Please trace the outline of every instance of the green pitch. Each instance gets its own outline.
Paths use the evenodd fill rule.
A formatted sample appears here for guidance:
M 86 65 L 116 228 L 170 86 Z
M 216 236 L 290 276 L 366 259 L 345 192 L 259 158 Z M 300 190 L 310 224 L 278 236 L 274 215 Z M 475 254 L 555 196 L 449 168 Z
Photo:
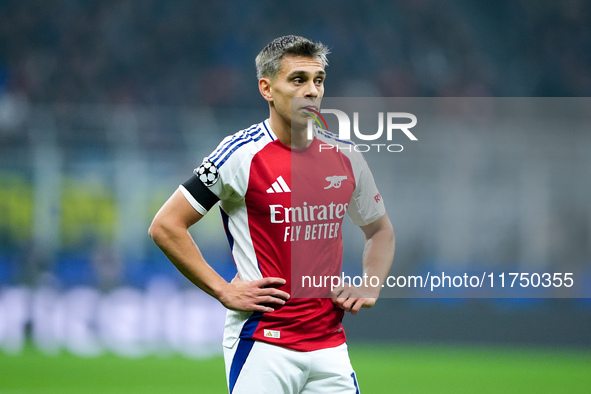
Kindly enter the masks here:
M 516 347 L 512 348 L 424 345 L 372 345 L 350 344 L 351 357 L 358 376 L 362 393 L 368 394 L 393 393 L 589 393 L 591 385 L 591 351 L 555 350 Z M 217 357 L 205 360 L 194 360 L 177 357 L 161 358 L 124 359 L 109 355 L 90 359 L 81 359 L 65 354 L 54 357 L 44 356 L 33 350 L 29 349 L 19 356 L 11 356 L 0 353 L 0 394 L 23 393 L 88 393 L 226 393 L 222 357 Z

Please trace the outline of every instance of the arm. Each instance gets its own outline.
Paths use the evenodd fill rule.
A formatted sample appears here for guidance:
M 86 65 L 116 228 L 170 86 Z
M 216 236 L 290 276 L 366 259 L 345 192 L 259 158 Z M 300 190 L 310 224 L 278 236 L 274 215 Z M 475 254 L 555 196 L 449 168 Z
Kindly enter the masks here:
M 205 260 L 188 231 L 189 227 L 198 222 L 203 216 L 192 207 L 179 190 L 175 192 L 157 213 L 149 229 L 149 235 L 179 271 L 193 283 L 208 294 L 219 300 L 226 308 L 234 310 L 264 312 L 272 312 L 274 307 L 283 305 L 290 296 L 285 292 L 272 287 L 280 286 L 286 283 L 283 278 L 265 278 L 249 282 L 241 280 L 238 276 L 230 283 L 226 282 Z
M 383 284 L 390 269 L 393 260 L 395 248 L 395 240 L 393 228 L 387 213 L 377 220 L 361 228 L 365 235 L 365 246 L 363 256 L 363 272 L 368 278 L 375 276 L 379 278 L 379 285 L 376 287 L 367 287 L 360 289 L 352 287 L 346 287 L 339 290 L 332 298 L 333 302 L 338 306 L 354 315 L 358 313 L 361 308 L 370 308 L 374 306 L 376 302 Z

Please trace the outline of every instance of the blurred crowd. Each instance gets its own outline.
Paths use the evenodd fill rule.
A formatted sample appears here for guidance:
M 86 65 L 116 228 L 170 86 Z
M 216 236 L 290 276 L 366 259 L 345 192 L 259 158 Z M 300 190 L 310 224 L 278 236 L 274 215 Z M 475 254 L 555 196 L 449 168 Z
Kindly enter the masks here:
M 590 96 L 591 91 L 591 3 L 585 0 L 551 1 L 521 0 L 499 0 L 492 2 L 461 0 L 324 1 L 320 2 L 294 1 L 270 2 L 266 1 L 122 0 L 0 0 L 0 91 L 31 103 L 89 103 L 163 105 L 253 106 L 257 97 L 254 58 L 266 43 L 279 35 L 298 34 L 326 43 L 332 49 L 326 95 L 339 96 Z

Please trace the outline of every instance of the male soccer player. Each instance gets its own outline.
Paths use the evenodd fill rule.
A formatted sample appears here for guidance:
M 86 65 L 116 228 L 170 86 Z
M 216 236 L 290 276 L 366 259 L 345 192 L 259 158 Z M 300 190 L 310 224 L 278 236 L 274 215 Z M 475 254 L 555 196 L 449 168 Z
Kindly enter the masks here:
M 262 50 L 256 59 L 260 93 L 269 104 L 270 118 L 224 139 L 160 209 L 149 230 L 151 237 L 181 272 L 198 287 L 220 301 L 228 310 L 223 343 L 229 393 L 359 393 L 357 380 L 349 359 L 341 321 L 345 311 L 355 314 L 363 307 L 373 307 L 391 265 L 394 252 L 394 233 L 373 178 L 360 154 L 355 151 L 318 149 L 321 144 L 342 144 L 332 134 L 318 128 L 314 139 L 309 139 L 306 132 L 308 113 L 318 110 L 323 93 L 328 49 L 323 45 L 294 35 L 276 38 Z M 292 283 L 292 267 L 337 267 L 340 271 L 342 256 L 342 235 L 340 229 L 345 211 L 364 232 L 366 241 L 362 264 L 365 275 L 380 277 L 380 284 L 362 294 L 354 287 L 343 287 L 331 298 L 290 298 L 290 291 L 299 283 Z M 229 284 L 207 264 L 187 230 L 202 218 L 219 201 L 238 275 Z M 292 111 L 292 98 L 302 103 Z

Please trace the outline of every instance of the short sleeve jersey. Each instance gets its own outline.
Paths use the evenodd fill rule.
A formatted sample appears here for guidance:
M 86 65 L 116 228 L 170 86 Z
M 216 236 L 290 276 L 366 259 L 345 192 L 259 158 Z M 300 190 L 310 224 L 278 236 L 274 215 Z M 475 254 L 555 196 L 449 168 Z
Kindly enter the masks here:
M 383 202 L 367 164 L 361 154 L 352 149 L 352 144 L 336 139 L 335 135 L 317 128 L 313 142 L 305 149 L 293 149 L 280 142 L 272 131 L 267 120 L 225 138 L 194 172 L 194 176 L 180 187 L 181 192 L 198 212 L 204 214 L 219 200 L 225 229 L 238 273 L 243 280 L 254 280 L 266 277 L 282 277 L 288 282 L 280 288 L 291 294 L 300 284 L 294 282 L 294 272 L 306 272 L 308 266 L 320 275 L 325 267 L 331 267 L 330 272 L 340 274 L 343 253 L 341 228 L 345 212 L 358 227 L 369 224 L 386 214 Z M 346 340 L 341 322 L 344 312 L 325 297 L 296 297 L 292 296 L 284 305 L 269 313 L 228 311 L 224 335 L 224 346 L 231 347 L 240 338 L 259 340 L 299 351 L 309 351 L 338 346 Z

